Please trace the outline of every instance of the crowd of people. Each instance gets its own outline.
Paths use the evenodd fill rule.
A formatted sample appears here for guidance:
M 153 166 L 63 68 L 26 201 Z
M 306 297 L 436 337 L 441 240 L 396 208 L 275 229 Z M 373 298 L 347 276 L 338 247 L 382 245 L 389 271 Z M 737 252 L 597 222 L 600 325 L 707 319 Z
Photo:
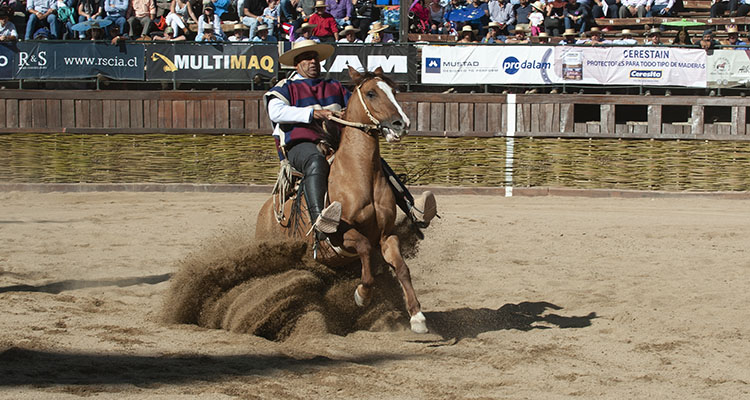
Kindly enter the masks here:
M 134 40 L 263 42 L 313 40 L 319 42 L 367 43 L 385 43 L 394 41 L 395 29 L 382 21 L 383 8 L 371 0 L 5 0 L 0 0 L 0 42 L 20 39 L 16 25 L 25 25 L 22 39 L 89 39 Z M 451 35 L 460 43 L 550 43 L 553 37 L 558 44 L 666 44 L 712 48 L 718 45 L 744 46 L 738 26 L 726 27 L 726 41 L 717 42 L 714 31 L 708 29 L 699 38 L 691 38 L 688 30 L 684 29 L 667 39 L 661 29 L 648 27 L 644 38 L 640 39 L 629 29 L 607 33 L 608 28 L 599 29 L 597 22 L 600 18 L 667 16 L 674 15 L 675 0 L 525 0 L 419 0 L 411 5 L 408 24 L 410 32 Z M 750 0 L 718 0 L 711 7 L 710 16 L 733 15 L 742 16 L 750 12 Z

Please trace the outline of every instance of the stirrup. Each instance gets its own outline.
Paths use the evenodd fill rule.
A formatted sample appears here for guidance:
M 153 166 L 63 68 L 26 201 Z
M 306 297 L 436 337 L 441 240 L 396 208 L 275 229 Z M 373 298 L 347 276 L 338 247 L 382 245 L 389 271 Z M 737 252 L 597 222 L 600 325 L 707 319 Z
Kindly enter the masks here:
M 314 229 L 318 231 L 329 234 L 334 233 L 337 231 L 342 212 L 342 207 L 340 202 L 334 200 L 330 205 L 323 209 L 313 225 Z
M 414 205 L 411 209 L 411 215 L 415 222 L 422 227 L 427 227 L 432 219 L 436 216 L 437 212 L 436 200 L 434 194 L 430 191 L 425 191 L 419 198 L 415 199 Z

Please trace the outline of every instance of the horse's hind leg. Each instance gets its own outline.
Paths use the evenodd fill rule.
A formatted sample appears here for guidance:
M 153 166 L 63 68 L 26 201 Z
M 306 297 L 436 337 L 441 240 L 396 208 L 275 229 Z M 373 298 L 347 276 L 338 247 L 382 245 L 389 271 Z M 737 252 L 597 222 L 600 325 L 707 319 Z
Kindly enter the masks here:
M 381 241 L 381 247 L 383 256 L 386 262 L 393 267 L 404 292 L 407 309 L 411 317 L 410 322 L 412 331 L 419 333 L 427 333 L 426 319 L 421 311 L 421 306 L 417 298 L 413 287 L 409 270 L 400 252 L 398 236 L 392 235 L 385 238 Z

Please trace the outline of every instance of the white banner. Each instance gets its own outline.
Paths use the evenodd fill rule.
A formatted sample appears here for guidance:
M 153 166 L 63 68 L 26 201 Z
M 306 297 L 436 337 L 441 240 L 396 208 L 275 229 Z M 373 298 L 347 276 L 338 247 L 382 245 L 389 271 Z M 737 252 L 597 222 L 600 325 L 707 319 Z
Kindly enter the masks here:
M 550 46 L 469 46 L 425 46 L 422 50 L 422 83 L 447 84 L 550 84 L 554 81 L 549 76 L 552 72 L 553 63 L 554 47 Z
M 706 87 L 706 54 L 705 50 L 659 47 L 583 47 L 561 46 L 425 46 L 422 51 L 422 82 L 428 84 L 550 84 L 571 83 L 611 85 L 640 85 Z
M 562 46 L 555 49 L 554 72 L 559 82 L 612 85 L 638 85 L 706 87 L 706 50 L 660 47 L 656 46 L 640 47 L 574 47 Z
M 750 82 L 750 51 L 733 49 L 731 50 L 714 50 L 712 54 L 708 56 L 707 65 L 707 81 L 709 87 L 729 87 L 741 85 L 748 85 Z

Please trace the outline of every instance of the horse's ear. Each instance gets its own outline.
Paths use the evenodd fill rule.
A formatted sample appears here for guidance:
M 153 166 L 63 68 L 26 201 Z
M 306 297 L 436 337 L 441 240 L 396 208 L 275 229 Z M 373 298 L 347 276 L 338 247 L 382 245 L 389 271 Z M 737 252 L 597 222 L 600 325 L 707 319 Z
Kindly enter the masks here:
M 374 71 L 375 75 L 382 77 L 384 76 L 384 71 L 381 66 L 378 66 Z
M 349 75 L 352 80 L 352 81 L 357 82 L 360 80 L 361 76 L 361 75 L 355 68 L 350 65 L 348 65 Z

